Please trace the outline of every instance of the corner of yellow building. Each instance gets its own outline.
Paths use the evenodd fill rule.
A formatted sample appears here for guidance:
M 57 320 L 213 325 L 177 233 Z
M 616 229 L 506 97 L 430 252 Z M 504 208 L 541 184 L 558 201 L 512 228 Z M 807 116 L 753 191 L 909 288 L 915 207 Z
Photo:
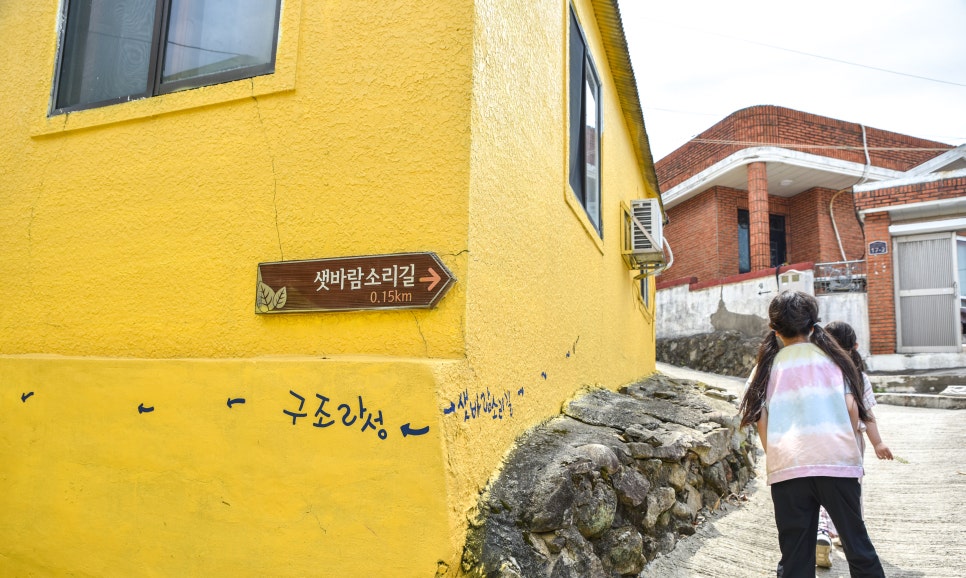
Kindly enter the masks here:
M 185 87 L 165 71 L 177 44 L 224 55 L 205 34 L 167 46 L 148 33 L 141 42 L 160 50 L 152 92 L 103 102 L 64 98 L 71 81 L 95 95 L 105 80 L 66 76 L 67 53 L 138 63 L 136 52 L 103 38 L 135 36 L 126 20 L 59 1 L 0 4 L 0 126 L 0 272 L 8 288 L 0 326 L 0 575 L 459 576 L 464 534 L 478 498 L 521 433 L 560 412 L 561 405 L 585 387 L 615 388 L 654 372 L 653 278 L 643 284 L 621 259 L 622 201 L 659 196 L 615 0 L 412 3 L 378 0 L 361 8 L 309 0 L 280 1 L 272 40 L 272 71 Z M 571 183 L 571 54 L 575 22 L 599 86 L 599 146 L 592 186 L 580 198 Z M 285 299 L 272 287 L 274 311 L 257 314 L 262 266 L 276 264 L 289 271 L 317 271 L 288 285 Z M 404 266 L 412 254 L 436 258 L 433 272 L 390 272 L 382 257 Z M 170 31 L 223 20 L 183 17 L 172 7 L 163 20 Z M 88 32 L 87 45 L 75 43 L 72 26 Z M 205 74 L 220 56 L 183 73 Z M 437 289 L 430 306 L 415 303 Z

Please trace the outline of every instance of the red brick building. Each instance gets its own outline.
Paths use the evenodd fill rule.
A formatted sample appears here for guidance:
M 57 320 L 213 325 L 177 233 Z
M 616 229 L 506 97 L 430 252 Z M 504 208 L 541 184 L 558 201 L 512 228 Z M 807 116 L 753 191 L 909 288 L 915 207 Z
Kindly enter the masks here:
M 903 336 L 900 304 L 907 315 L 923 304 L 916 282 L 906 282 L 908 294 L 897 300 L 892 277 L 899 274 L 892 261 L 896 236 L 940 234 L 933 225 L 902 229 L 902 222 L 938 221 L 951 248 L 951 278 L 945 293 L 951 320 L 955 292 L 957 313 L 961 283 L 956 271 L 966 266 L 966 253 L 958 259 L 957 231 L 966 231 L 966 223 L 959 222 L 966 214 L 966 163 L 963 148 L 776 106 L 755 106 L 733 113 L 655 164 L 669 221 L 663 231 L 674 252 L 674 266 L 657 287 L 668 286 L 686 278 L 705 283 L 749 272 L 757 272 L 789 263 L 847 264 L 862 276 L 870 242 L 876 242 L 867 277 L 873 354 L 921 351 L 953 351 L 953 344 L 927 345 L 918 333 Z M 914 245 L 899 244 L 900 252 L 908 253 Z

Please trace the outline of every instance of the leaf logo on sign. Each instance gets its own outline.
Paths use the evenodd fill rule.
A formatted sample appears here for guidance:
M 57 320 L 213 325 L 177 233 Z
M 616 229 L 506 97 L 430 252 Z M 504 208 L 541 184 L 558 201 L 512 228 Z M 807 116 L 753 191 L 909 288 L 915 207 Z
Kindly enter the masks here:
M 260 281 L 258 284 L 257 299 L 257 307 L 261 312 L 265 312 L 277 309 L 284 308 L 287 298 L 286 286 L 281 287 L 277 292 L 266 284 Z

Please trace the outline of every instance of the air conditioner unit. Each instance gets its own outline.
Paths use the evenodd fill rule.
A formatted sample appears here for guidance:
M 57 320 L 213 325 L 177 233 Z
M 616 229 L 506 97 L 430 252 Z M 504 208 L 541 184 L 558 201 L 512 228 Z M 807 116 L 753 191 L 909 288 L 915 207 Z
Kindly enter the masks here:
M 622 203 L 622 208 L 624 217 L 623 238 L 623 256 L 628 267 L 633 270 L 648 269 L 654 269 L 667 263 L 663 248 L 664 243 L 663 234 L 663 216 L 658 199 L 654 198 L 632 200 L 629 205 Z

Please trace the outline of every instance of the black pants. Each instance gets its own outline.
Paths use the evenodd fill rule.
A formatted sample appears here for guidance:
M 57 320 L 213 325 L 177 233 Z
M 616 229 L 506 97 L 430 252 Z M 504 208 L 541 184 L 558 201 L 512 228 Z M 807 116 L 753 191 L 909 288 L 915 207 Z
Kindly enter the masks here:
M 782 558 L 779 566 L 782 578 L 815 577 L 815 553 L 819 506 L 824 506 L 839 532 L 852 577 L 875 577 L 884 578 L 884 572 L 861 515 L 861 486 L 856 478 L 816 477 L 805 477 L 772 484 L 771 490 Z

